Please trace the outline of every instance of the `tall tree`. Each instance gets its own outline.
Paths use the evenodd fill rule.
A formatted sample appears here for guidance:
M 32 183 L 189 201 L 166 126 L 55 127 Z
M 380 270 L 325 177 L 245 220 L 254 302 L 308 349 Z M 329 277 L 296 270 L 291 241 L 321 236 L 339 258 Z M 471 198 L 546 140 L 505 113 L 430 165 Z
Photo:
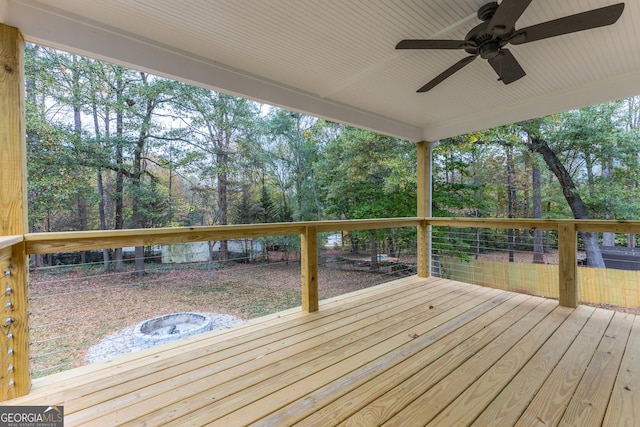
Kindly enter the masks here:
M 228 225 L 229 217 L 229 198 L 230 188 L 234 183 L 234 179 L 239 172 L 233 168 L 237 146 L 239 140 L 251 137 L 251 128 L 257 117 L 257 109 L 255 104 L 251 101 L 204 89 L 181 85 L 181 99 L 176 105 L 178 110 L 189 114 L 189 120 L 188 124 L 192 137 L 188 144 L 198 153 L 201 178 L 201 186 L 214 190 L 217 196 L 216 205 L 210 207 L 215 210 L 212 218 L 213 222 L 220 225 Z M 225 262 L 229 258 L 227 241 L 220 241 L 220 259 Z
M 532 159 L 532 187 L 533 209 L 533 218 L 540 219 L 542 218 L 542 206 L 541 183 L 541 172 L 536 158 Z M 544 264 L 543 230 L 537 229 L 533 233 L 534 237 L 533 246 L 533 263 L 540 264 Z
M 590 219 L 584 203 L 580 195 L 577 191 L 577 187 L 571 175 L 556 153 L 542 137 L 540 133 L 540 121 L 531 121 L 522 124 L 522 128 L 527 135 L 527 145 L 532 152 L 536 152 L 540 154 L 549 168 L 554 174 L 561 185 L 563 194 L 573 214 L 576 219 Z M 598 238 L 597 233 L 591 232 L 582 232 L 581 234 L 589 266 L 595 267 L 604 268 L 604 263 L 601 252 L 598 245 Z
M 406 165 L 415 165 L 415 144 L 355 128 L 346 127 L 338 137 L 327 145 L 318 167 L 318 176 L 324 192 L 326 212 L 338 218 L 351 219 L 408 216 L 415 215 L 416 197 L 415 179 L 416 171 Z M 377 240 L 388 237 L 375 232 L 367 232 L 371 245 L 371 269 L 377 269 Z

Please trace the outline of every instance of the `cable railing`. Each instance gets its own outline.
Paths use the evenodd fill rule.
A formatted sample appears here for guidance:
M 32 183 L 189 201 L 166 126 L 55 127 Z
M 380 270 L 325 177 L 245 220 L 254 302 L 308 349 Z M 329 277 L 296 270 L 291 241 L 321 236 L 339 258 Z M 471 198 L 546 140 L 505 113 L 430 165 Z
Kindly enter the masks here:
M 574 307 L 579 303 L 596 305 L 624 310 L 640 308 L 640 251 L 635 243 L 629 247 L 628 242 L 636 242 L 635 236 L 640 234 L 640 221 L 563 220 L 431 218 L 433 246 L 431 273 L 435 275 L 501 289 L 559 299 L 561 305 Z M 603 244 L 603 233 L 613 233 L 612 239 L 619 243 L 612 247 Z M 591 234 L 595 241 L 589 254 L 585 232 Z
M 111 335 L 143 319 L 175 311 L 223 314 L 244 320 L 293 307 L 311 312 L 319 309 L 318 300 L 408 275 L 424 277 L 431 275 L 558 299 L 561 305 L 572 307 L 580 301 L 593 304 L 639 306 L 634 300 L 638 285 L 635 255 L 637 249 L 626 249 L 617 266 L 596 267 L 588 264 L 583 248 L 582 231 L 618 233 L 618 241 L 623 235 L 640 234 L 640 221 L 519 220 L 456 218 L 394 218 L 345 221 L 332 221 L 134 230 L 40 233 L 0 238 L 0 267 L 4 297 L 3 331 L 0 335 L 2 381 L 0 385 L 0 396 L 5 399 L 28 393 L 31 378 L 87 363 L 91 348 L 103 340 L 119 341 Z M 144 275 L 126 255 L 123 265 L 100 259 L 104 249 L 145 247 Z M 83 264 L 65 264 L 63 256 L 50 264 L 40 262 L 27 278 L 28 257 L 61 253 L 70 254 L 67 259 L 85 259 Z M 224 240 L 243 242 L 226 257 L 215 257 L 216 250 L 208 244 Z M 191 245 L 190 253 L 181 259 L 164 257 L 159 247 Z M 232 290 L 244 295 L 223 309 L 217 306 Z M 270 284 L 260 300 L 246 296 Z M 95 324 L 95 328 L 86 333 L 74 333 L 83 324 Z M 591 281 L 602 291 L 590 293 Z M 87 257 L 87 251 L 98 251 L 97 257 Z
M 439 227 L 433 227 L 433 236 L 432 275 L 459 281 L 511 291 L 558 299 L 558 241 L 556 232 L 547 230 L 474 228 Z

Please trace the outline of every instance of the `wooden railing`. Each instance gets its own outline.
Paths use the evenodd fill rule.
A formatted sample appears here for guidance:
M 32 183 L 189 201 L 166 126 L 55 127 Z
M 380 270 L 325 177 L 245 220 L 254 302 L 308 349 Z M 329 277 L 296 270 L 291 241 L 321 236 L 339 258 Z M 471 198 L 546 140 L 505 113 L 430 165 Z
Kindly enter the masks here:
M 317 251 L 318 233 L 341 231 L 405 227 L 418 227 L 417 269 L 419 277 L 429 276 L 430 248 L 430 226 L 555 230 L 558 234 L 559 266 L 558 270 L 559 304 L 573 308 L 577 305 L 576 276 L 577 232 L 586 231 L 610 232 L 640 234 L 640 221 L 593 221 L 516 219 L 422 218 L 405 218 L 259 224 L 133 230 L 37 233 L 0 238 L 0 259 L 4 283 L 4 333 L 0 334 L 0 350 L 4 356 L 0 375 L 2 400 L 28 393 L 30 386 L 28 342 L 28 284 L 26 259 L 28 255 L 125 247 L 225 240 L 299 234 L 301 238 L 301 267 L 302 309 L 308 312 L 318 311 L 318 262 Z

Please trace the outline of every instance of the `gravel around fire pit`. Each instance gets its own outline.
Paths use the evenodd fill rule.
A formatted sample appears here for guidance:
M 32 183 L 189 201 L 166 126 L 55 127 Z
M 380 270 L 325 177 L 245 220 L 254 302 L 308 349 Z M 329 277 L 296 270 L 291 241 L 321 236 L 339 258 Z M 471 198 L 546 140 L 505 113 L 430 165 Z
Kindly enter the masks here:
M 133 325 L 122 329 L 111 334 L 102 339 L 99 343 L 89 348 L 84 359 L 86 363 L 93 363 L 109 359 L 136 351 L 141 350 L 134 345 L 134 331 L 137 325 Z M 231 315 L 217 313 L 203 313 L 211 318 L 211 330 L 223 328 L 229 328 L 243 320 Z

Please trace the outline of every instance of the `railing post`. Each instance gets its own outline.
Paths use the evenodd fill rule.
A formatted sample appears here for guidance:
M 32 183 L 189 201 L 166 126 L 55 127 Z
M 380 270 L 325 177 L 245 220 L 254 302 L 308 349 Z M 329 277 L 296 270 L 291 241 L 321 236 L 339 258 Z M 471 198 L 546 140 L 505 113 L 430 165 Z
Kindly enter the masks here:
M 558 230 L 559 276 L 559 305 L 574 308 L 577 306 L 577 241 L 576 226 L 575 222 L 563 222 L 559 223 Z
M 417 242 L 418 246 L 417 251 L 417 273 L 418 277 L 423 277 L 425 278 L 430 276 L 431 243 L 430 233 L 431 231 L 431 226 L 429 226 L 427 220 L 423 220 L 418 227 L 417 236 Z
M 421 141 L 416 144 L 417 154 L 417 216 L 423 218 L 430 217 L 432 213 L 432 149 L 438 143 L 433 143 L 425 141 Z M 425 219 L 418 227 L 417 234 L 418 247 L 417 250 L 417 273 L 419 277 L 428 277 L 430 273 L 431 249 L 431 227 Z
M 31 385 L 29 355 L 28 306 L 27 285 L 27 272 L 25 248 L 25 242 L 0 250 L 0 269 L 1 279 L 0 292 L 2 296 L 0 310 L 2 310 L 0 318 L 1 330 L 0 335 L 1 349 L 0 376 L 1 380 L 0 391 L 2 401 L 27 394 Z
M 318 311 L 318 261 L 317 226 L 305 226 L 301 238 L 301 263 L 302 285 L 302 309 L 307 312 L 311 312 Z
M 24 41 L 19 29 L 0 24 L 0 236 L 24 235 L 27 228 L 26 141 L 24 110 Z M 2 394 L 0 398 L 4 400 L 27 394 L 31 386 L 28 341 L 28 312 L 27 308 L 28 286 L 28 262 L 24 242 L 4 249 L 0 252 L 0 275 L 1 279 L 0 291 L 4 296 L 2 311 L 0 337 L 0 360 L 4 361 L 0 366 L 0 390 Z

